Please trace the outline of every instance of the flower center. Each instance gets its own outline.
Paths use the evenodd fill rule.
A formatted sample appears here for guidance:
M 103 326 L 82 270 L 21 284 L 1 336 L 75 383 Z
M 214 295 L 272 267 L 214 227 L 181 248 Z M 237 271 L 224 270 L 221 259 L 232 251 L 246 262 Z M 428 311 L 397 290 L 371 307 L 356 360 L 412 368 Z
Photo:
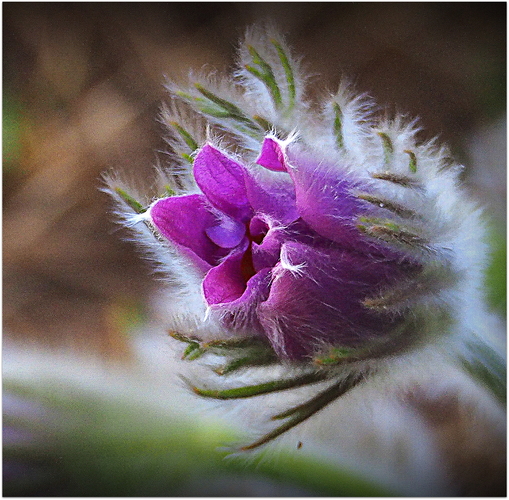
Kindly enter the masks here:
M 246 226 L 246 234 L 249 240 L 259 245 L 262 243 L 270 228 L 266 222 L 258 217 L 254 217 Z
M 246 284 L 249 279 L 255 275 L 258 270 L 253 259 L 253 242 L 258 246 L 262 244 L 265 237 L 269 231 L 269 227 L 266 222 L 255 216 L 250 222 L 246 224 L 246 236 L 249 241 L 249 245 L 243 256 L 241 263 L 241 273 Z

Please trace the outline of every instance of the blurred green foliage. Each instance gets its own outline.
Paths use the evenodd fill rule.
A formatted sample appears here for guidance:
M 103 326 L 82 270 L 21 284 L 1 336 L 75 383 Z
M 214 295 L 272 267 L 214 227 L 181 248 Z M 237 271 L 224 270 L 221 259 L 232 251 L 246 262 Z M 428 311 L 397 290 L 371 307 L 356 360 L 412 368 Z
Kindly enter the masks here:
M 10 92 L 4 90 L 3 99 L 3 140 L 2 144 L 3 150 L 3 158 L 4 172 L 12 167 L 13 164 L 18 160 L 21 150 L 21 119 L 20 106 L 14 97 Z
M 488 302 L 492 309 L 506 317 L 506 307 L 507 267 L 507 242 L 505 234 L 501 228 L 491 227 L 489 244 L 491 249 L 490 262 L 486 272 L 486 294 Z
M 234 457 L 225 458 L 230 452 L 218 448 L 239 438 L 231 432 L 218 425 L 171 417 L 139 403 L 73 389 L 37 383 L 30 387 L 8 382 L 3 386 L 10 394 L 43 404 L 46 409 L 56 414 L 53 424 L 43 428 L 30 414 L 4 418 L 4 425 L 12 426 L 35 437 L 28 445 L 4 445 L 4 496 L 183 496 L 221 496 L 221 486 L 227 491 L 232 487 L 242 492 L 243 481 L 255 478 L 270 485 L 284 485 L 291 490 L 314 496 L 388 496 L 387 492 L 352 473 L 337 468 L 302 452 L 279 452 L 275 458 L 241 459 Z M 13 465 L 23 471 L 6 479 L 5 470 L 12 470 Z

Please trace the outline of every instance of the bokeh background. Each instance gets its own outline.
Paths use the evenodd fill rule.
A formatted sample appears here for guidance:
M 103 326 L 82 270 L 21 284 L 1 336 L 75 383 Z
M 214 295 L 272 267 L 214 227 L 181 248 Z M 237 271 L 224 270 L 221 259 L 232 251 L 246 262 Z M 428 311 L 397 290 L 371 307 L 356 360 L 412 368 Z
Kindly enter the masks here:
M 247 25 L 269 19 L 279 25 L 313 77 L 312 89 L 325 87 L 333 92 L 344 75 L 355 83 L 358 90 L 372 95 L 382 107 L 419 117 L 427 138 L 439 136 L 465 166 L 465 180 L 472 194 L 487 208 L 493 257 L 487 278 L 490 305 L 503 316 L 505 309 L 506 105 L 506 3 L 458 3 L 340 3 L 336 2 L 262 3 L 100 3 L 3 3 L 3 315 L 4 337 L 22 347 L 60 348 L 93 353 L 107 361 L 128 364 L 132 357 L 131 327 L 150 318 L 150 298 L 157 285 L 138 250 L 128 240 L 128 233 L 114 224 L 109 198 L 100 191 L 102 173 L 114 168 L 128 178 L 148 178 L 156 161 L 165 161 L 164 129 L 158 121 L 158 111 L 165 98 L 164 79 L 185 80 L 189 68 L 224 72 L 233 66 L 236 43 Z

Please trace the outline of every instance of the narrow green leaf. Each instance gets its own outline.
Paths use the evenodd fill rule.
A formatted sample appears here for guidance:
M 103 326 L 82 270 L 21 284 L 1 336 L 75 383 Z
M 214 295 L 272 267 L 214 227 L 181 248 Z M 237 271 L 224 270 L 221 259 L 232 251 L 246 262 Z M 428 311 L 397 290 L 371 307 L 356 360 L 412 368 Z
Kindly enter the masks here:
M 226 100 L 221 98 L 212 92 L 207 89 L 202 85 L 197 82 L 194 86 L 198 91 L 208 99 L 222 108 L 226 111 L 231 115 L 236 116 L 245 116 L 243 112 L 237 106 L 230 102 Z
M 295 80 L 292 68 L 288 58 L 286 54 L 281 46 L 274 38 L 271 42 L 275 47 L 277 51 L 282 65 L 284 69 L 288 86 L 288 93 L 289 99 L 288 110 L 294 109 L 296 93 Z
M 198 145 L 197 143 L 190 133 L 183 128 L 179 123 L 175 122 L 170 122 L 170 125 L 174 127 L 182 139 L 193 153 L 196 149 L 198 149 Z
M 413 179 L 407 176 L 400 175 L 389 172 L 381 172 L 377 173 L 370 174 L 373 178 L 386 181 L 402 186 L 402 187 L 417 188 L 421 187 L 421 185 Z
M 199 112 L 205 115 L 222 120 L 227 119 L 233 120 L 232 127 L 241 133 L 258 140 L 261 138 L 261 133 L 262 127 L 246 116 L 241 109 L 232 103 L 226 100 L 221 98 L 198 83 L 193 86 L 205 97 L 197 97 L 183 91 L 176 91 L 175 94 L 190 104 Z M 181 156 L 192 164 L 192 158 L 188 155 L 181 153 Z
M 193 159 L 191 155 L 185 153 L 181 153 L 181 157 L 188 162 L 188 163 L 193 164 Z
M 247 356 L 237 358 L 227 363 L 214 371 L 219 375 L 226 375 L 233 372 L 243 368 L 250 367 L 261 366 L 271 364 L 275 362 L 274 356 L 269 355 L 261 353 L 259 355 L 255 353 Z
M 373 217 L 368 217 L 362 216 L 357 219 L 361 222 L 368 224 L 372 226 L 377 226 L 379 225 L 384 227 L 393 231 L 400 231 L 402 227 L 389 219 L 385 219 Z
M 253 449 L 265 444 L 291 429 L 325 407 L 328 404 L 344 394 L 349 390 L 355 386 L 362 380 L 362 376 L 358 374 L 354 374 L 349 376 L 342 381 L 326 389 L 313 398 L 306 402 L 283 412 L 272 417 L 273 421 L 291 417 L 287 422 L 268 433 L 258 440 L 248 445 L 241 448 L 244 451 Z
M 366 193 L 362 193 L 357 196 L 358 198 L 368 202 L 376 206 L 390 211 L 401 217 L 406 218 L 412 218 L 416 217 L 415 212 L 389 200 L 375 196 Z
M 168 197 L 172 197 L 176 195 L 176 193 L 169 185 L 165 185 L 164 188 L 165 192 Z
M 468 346 L 474 355 L 473 359 L 463 358 L 461 361 L 464 368 L 474 377 L 488 388 L 499 401 L 505 405 L 507 398 L 507 389 L 506 385 L 507 377 L 505 361 L 502 357 L 488 346 L 472 342 Z
M 196 107 L 200 112 L 217 118 L 225 118 L 230 117 L 231 113 L 220 106 L 210 101 L 210 100 L 194 96 L 188 93 L 181 91 L 177 91 L 176 94 L 180 97 Z
M 197 394 L 204 397 L 218 399 L 233 399 L 246 398 L 250 397 L 288 389 L 318 382 L 325 380 L 328 377 L 322 372 L 313 372 L 290 379 L 277 380 L 255 385 L 238 387 L 229 389 L 219 390 L 211 390 L 199 388 L 190 384 L 193 391 Z
M 359 354 L 359 349 L 348 348 L 344 347 L 332 347 L 324 354 L 315 356 L 313 359 L 314 362 L 320 366 L 333 365 L 339 364 L 345 361 L 347 361 Z
M 200 347 L 200 345 L 196 342 L 194 342 L 189 344 L 187 348 L 185 350 L 182 356 L 182 359 L 187 359 L 185 360 L 191 361 L 195 360 L 202 356 L 206 351 Z
M 264 118 L 258 115 L 254 115 L 252 118 L 266 133 L 270 132 L 274 130 L 274 125 Z
M 505 317 L 507 304 L 507 270 L 506 266 L 507 260 L 507 241 L 504 233 L 505 226 L 498 228 L 494 226 L 490 228 L 490 258 L 489 265 L 485 273 L 485 285 L 487 293 L 487 298 L 491 308 L 500 314 Z
M 390 163 L 392 156 L 394 152 L 394 148 L 392 142 L 390 138 L 386 133 L 382 132 L 378 132 L 379 137 L 382 139 L 382 143 L 384 152 L 385 163 L 386 165 Z
M 261 69 L 261 71 L 258 70 L 249 65 L 245 66 L 247 70 L 264 83 L 269 91 L 276 107 L 281 107 L 282 103 L 282 99 L 280 90 L 271 67 L 259 54 L 253 46 L 248 46 L 248 50 L 252 58 L 254 64 L 258 65 Z
M 409 163 L 409 169 L 412 173 L 416 173 L 417 171 L 417 159 L 415 153 L 409 150 L 404 150 L 404 152 L 408 154 L 410 158 Z
M 121 188 L 117 186 L 114 190 L 135 212 L 140 213 L 144 213 L 146 210 L 141 203 L 136 200 Z
M 427 242 L 417 234 L 402 227 L 389 220 L 378 219 L 374 218 L 360 217 L 359 221 L 365 224 L 358 224 L 357 228 L 369 236 L 384 240 L 385 241 L 391 243 L 400 243 L 405 245 L 414 247 L 416 246 L 425 247 Z
M 260 348 L 265 347 L 269 347 L 267 343 L 262 341 L 258 338 L 252 337 L 242 337 L 240 336 L 231 338 L 223 339 L 212 340 L 205 343 L 204 342 L 204 346 L 211 348 L 225 349 L 240 348 L 247 348 L 256 347 Z
M 181 342 L 190 343 L 197 342 L 197 340 L 193 339 L 175 331 L 169 331 L 168 334 L 173 338 Z
M 338 103 L 334 102 L 333 105 L 334 117 L 333 130 L 336 137 L 336 144 L 339 150 L 344 148 L 344 143 L 342 127 L 342 112 L 340 107 Z

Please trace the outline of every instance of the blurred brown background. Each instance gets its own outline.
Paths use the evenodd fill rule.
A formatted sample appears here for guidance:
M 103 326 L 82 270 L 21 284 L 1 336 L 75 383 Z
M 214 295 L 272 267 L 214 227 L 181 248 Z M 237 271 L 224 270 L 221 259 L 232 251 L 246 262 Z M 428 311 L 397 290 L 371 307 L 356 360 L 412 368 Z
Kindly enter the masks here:
M 260 20 L 273 19 L 288 35 L 289 42 L 303 58 L 318 87 L 334 91 L 342 74 L 353 80 L 360 91 L 367 91 L 382 105 L 420 118 L 429 135 L 448 141 L 459 160 L 471 166 L 472 178 L 495 179 L 478 183 L 477 192 L 499 202 L 499 211 L 503 213 L 505 190 L 505 135 L 490 135 L 492 124 L 501 123 L 505 131 L 506 3 L 204 3 L 3 3 L 4 136 L 3 285 L 4 335 L 26 342 L 37 342 L 99 352 L 110 358 L 126 359 L 130 353 L 126 325 L 141 317 L 154 284 L 150 270 L 132 244 L 123 240 L 128 234 L 113 224 L 108 197 L 99 191 L 101 173 L 111 167 L 136 176 L 148 176 L 164 145 L 156 114 L 164 95 L 164 76 L 182 80 L 189 68 L 200 69 L 205 65 L 223 71 L 232 66 L 236 43 L 245 26 Z M 481 140 L 480 161 L 469 147 L 488 130 L 487 140 Z M 484 152 L 492 158 L 483 165 Z

